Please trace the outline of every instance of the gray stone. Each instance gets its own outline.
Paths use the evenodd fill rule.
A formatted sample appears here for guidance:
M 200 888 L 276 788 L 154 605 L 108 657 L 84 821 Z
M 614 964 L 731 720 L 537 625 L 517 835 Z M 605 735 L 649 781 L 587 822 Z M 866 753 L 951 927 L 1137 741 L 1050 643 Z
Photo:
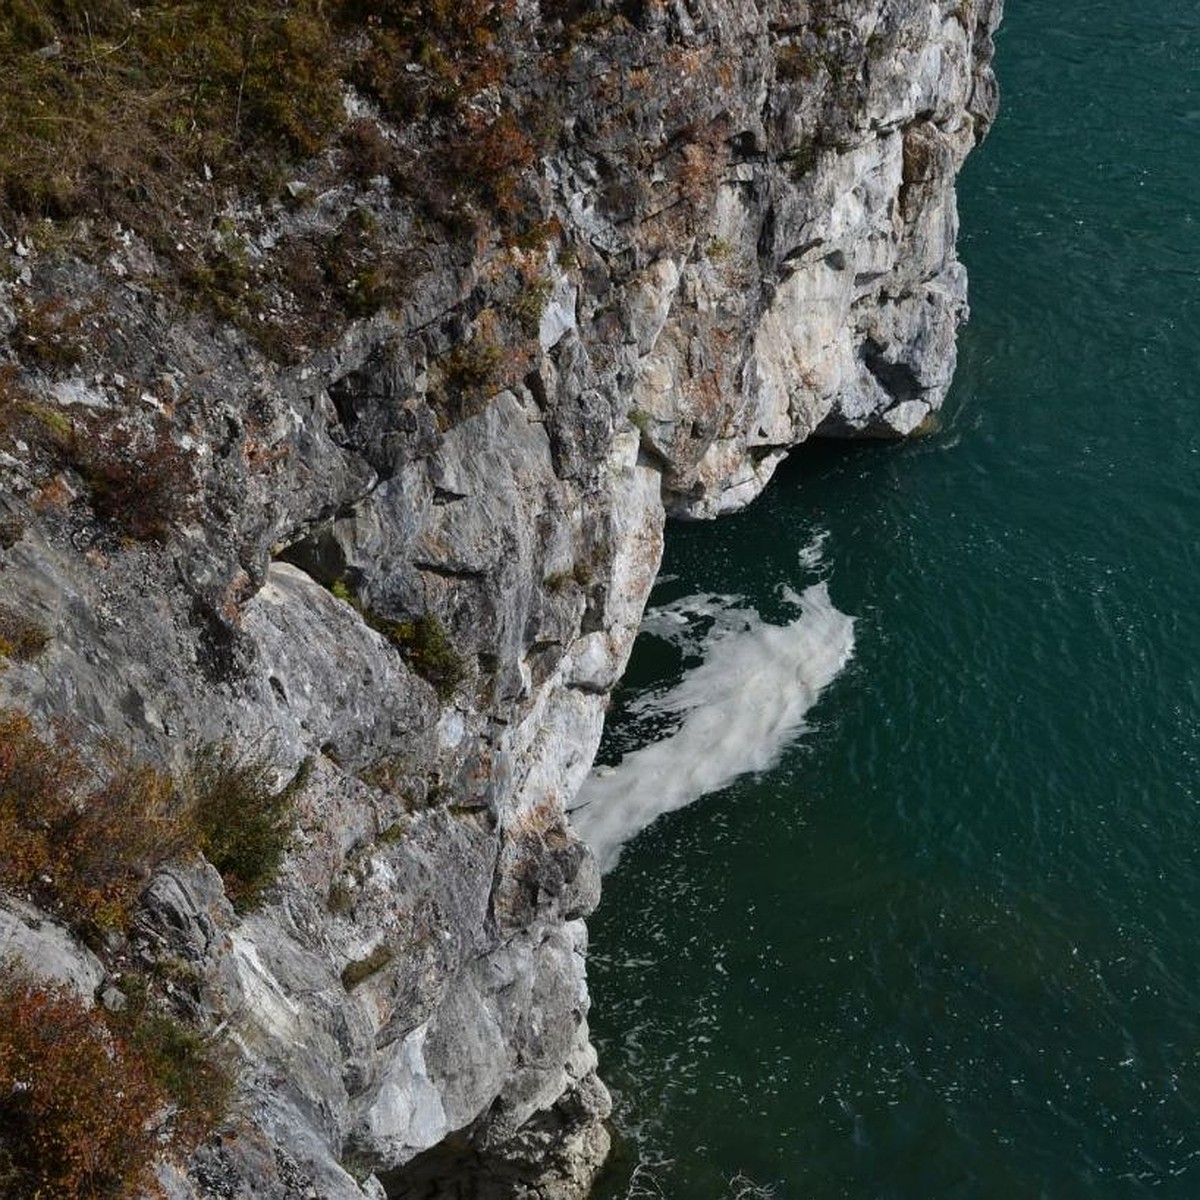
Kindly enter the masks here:
M 90 1005 L 103 981 L 105 972 L 99 960 L 66 929 L 31 905 L 14 897 L 0 893 L 0 964 L 13 962 L 34 977 L 69 987 Z
M 660 561 L 665 516 L 714 517 L 753 500 L 791 447 L 812 436 L 891 437 L 917 432 L 940 406 L 953 371 L 955 330 L 966 315 L 966 275 L 956 257 L 955 173 L 996 112 L 991 57 L 999 0 L 805 0 L 757 7 L 740 0 L 690 0 L 598 23 L 551 79 L 539 54 L 522 56 L 507 87 L 565 113 L 561 135 L 530 172 L 551 236 L 543 249 L 512 247 L 494 230 L 459 238 L 380 180 L 365 188 L 306 167 L 286 188 L 303 205 L 231 203 L 227 214 L 261 260 L 362 210 L 378 230 L 380 256 L 403 266 L 406 293 L 388 310 L 338 326 L 328 345 L 276 363 L 239 331 L 174 302 L 152 246 L 124 230 L 100 264 L 25 248 L 20 275 L 0 279 L 0 313 L 8 337 L 25 290 L 88 300 L 114 335 L 77 368 L 26 364 L 21 380 L 58 419 L 83 424 L 101 414 L 174 461 L 180 501 L 165 540 L 137 542 L 92 512 L 87 481 L 25 442 L 0 450 L 0 518 L 0 597 L 50 632 L 45 653 L 0 672 L 0 704 L 71 722 L 85 748 L 106 737 L 183 778 L 201 749 L 222 742 L 269 762 L 281 786 L 309 761 L 292 849 L 259 911 L 236 913 L 215 870 L 196 855 L 151 879 L 129 943 L 144 962 L 175 964 L 191 982 L 172 999 L 240 1056 L 238 1104 L 225 1136 L 161 1175 L 171 1200 L 449 1194 L 570 1200 L 585 1193 L 606 1151 L 609 1103 L 588 1038 L 584 919 L 600 895 L 597 865 L 565 818 L 599 744 L 607 696 L 622 674 Z M 0 896 L 0 947 L 90 996 L 104 977 L 98 961 L 25 905 Z M 454 354 L 490 345 L 500 366 L 487 387 L 455 381 Z M 535 322 L 511 320 L 514 277 L 545 298 Z M 417 166 L 432 149 L 398 126 L 384 132 Z M 541 17 L 519 5 L 522 37 Z

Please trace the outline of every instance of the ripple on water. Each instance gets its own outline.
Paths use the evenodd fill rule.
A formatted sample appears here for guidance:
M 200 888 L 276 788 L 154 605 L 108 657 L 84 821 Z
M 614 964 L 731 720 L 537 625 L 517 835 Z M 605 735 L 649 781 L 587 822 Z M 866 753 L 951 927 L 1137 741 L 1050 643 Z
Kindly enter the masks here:
M 910 446 L 816 447 L 797 455 L 749 512 L 702 527 L 672 528 L 661 604 L 734 591 L 765 626 L 795 620 L 779 590 L 825 583 L 832 607 L 854 615 L 854 658 L 803 717 L 803 737 L 777 747 L 770 769 L 741 775 L 636 835 L 609 876 L 593 929 L 593 1028 L 633 1156 L 674 1160 L 660 1171 L 665 1196 L 687 1200 L 722 1197 L 735 1171 L 777 1186 L 779 1200 L 1005 1200 L 1043 1195 L 1058 1200 L 1192 1199 L 1200 1193 L 1200 795 L 1200 442 L 1195 431 L 1194 333 L 1198 309 L 1200 142 L 1192 75 L 1200 53 L 1200 9 L 1168 0 L 1033 0 L 1009 6 L 1000 40 L 1005 112 L 987 147 L 968 164 L 961 197 L 974 311 L 941 432 Z M 705 628 L 688 644 L 644 638 L 614 713 L 616 757 L 684 724 L 681 712 L 655 721 L 630 700 L 648 689 L 661 699 L 705 653 Z

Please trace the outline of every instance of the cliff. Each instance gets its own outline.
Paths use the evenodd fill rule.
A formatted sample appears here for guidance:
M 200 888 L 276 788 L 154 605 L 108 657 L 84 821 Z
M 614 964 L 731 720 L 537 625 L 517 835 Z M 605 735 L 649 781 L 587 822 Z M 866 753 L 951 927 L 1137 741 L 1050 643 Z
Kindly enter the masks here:
M 277 876 L 256 903 L 231 903 L 231 879 L 191 844 L 143 869 L 127 921 L 67 921 L 50 872 L 0 897 L 0 953 L 120 1009 L 132 974 L 149 973 L 156 1002 L 221 1042 L 237 1076 L 235 1101 L 216 1134 L 157 1168 L 172 1200 L 215 1197 L 581 1196 L 606 1153 L 608 1101 L 587 1032 L 586 918 L 600 896 L 597 866 L 564 817 L 598 746 L 607 695 L 621 675 L 659 562 L 665 516 L 710 517 L 749 503 L 791 447 L 811 436 L 899 436 L 919 430 L 939 407 L 953 371 L 955 330 L 966 314 L 966 276 L 955 255 L 954 175 L 995 114 L 991 53 L 1001 0 L 659 0 L 565 4 L 468 4 L 461 19 L 432 4 L 420 39 L 389 4 L 366 5 L 339 88 L 332 131 L 255 189 L 202 163 L 156 224 L 138 215 L 158 194 L 146 183 L 91 199 L 11 197 L 0 283 L 0 706 L 65 735 L 102 777 L 114 760 L 150 764 L 185 793 L 214 753 L 266 781 L 245 803 L 290 789 L 293 832 Z M 247 121 L 257 77 L 242 61 L 237 119 Z

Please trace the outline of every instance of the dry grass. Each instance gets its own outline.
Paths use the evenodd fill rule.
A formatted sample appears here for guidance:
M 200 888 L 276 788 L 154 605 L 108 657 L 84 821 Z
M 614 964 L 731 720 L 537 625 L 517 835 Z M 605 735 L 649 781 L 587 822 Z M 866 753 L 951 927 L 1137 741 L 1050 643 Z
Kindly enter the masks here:
M 165 0 L 137 5 L 129 0 L 10 0 L 0 25 L 0 66 L 6 81 L 0 100 L 0 223 L 22 217 L 60 217 L 107 212 L 148 233 L 169 233 L 180 203 L 203 205 L 222 187 L 271 193 L 288 167 L 330 144 L 347 122 L 341 98 L 345 80 L 376 101 L 385 114 L 405 123 L 428 116 L 460 123 L 449 152 L 468 158 L 480 138 L 497 152 L 470 163 L 466 182 L 497 203 L 511 203 L 512 177 L 529 164 L 525 138 L 502 118 L 481 128 L 467 102 L 481 91 L 504 81 L 511 66 L 512 41 L 504 36 L 516 0 L 434 0 L 418 6 L 407 0 Z M 360 126 L 347 132 L 347 162 L 354 175 L 385 173 L 391 166 L 388 150 Z
M 7 83 L 0 97 L 0 177 L 4 182 L 2 201 L 11 214 L 66 216 L 102 208 L 134 212 L 168 204 L 185 181 L 205 179 L 204 167 L 224 181 L 242 182 L 283 158 L 315 152 L 341 117 L 336 61 L 330 53 L 330 27 L 319 0 L 212 3 L 207 0 L 135 5 L 124 0 L 94 0 L 86 5 L 68 0 L 12 0 L 0 29 L 0 63 Z

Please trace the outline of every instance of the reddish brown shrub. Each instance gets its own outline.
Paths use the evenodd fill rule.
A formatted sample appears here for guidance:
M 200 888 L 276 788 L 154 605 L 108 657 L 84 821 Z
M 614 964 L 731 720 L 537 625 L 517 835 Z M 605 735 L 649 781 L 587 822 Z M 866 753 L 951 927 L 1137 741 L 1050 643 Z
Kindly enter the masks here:
M 52 741 L 38 735 L 27 716 L 12 710 L 0 710 L 0 887 L 24 894 L 82 929 L 123 929 L 152 869 L 182 851 L 191 841 L 190 824 L 175 806 L 173 785 L 165 775 L 112 754 L 105 781 L 97 779 L 66 740 Z
M 49 367 L 71 367 L 83 362 L 86 352 L 86 332 L 84 328 L 87 312 L 71 308 L 64 298 L 56 296 L 38 303 L 27 300 L 17 306 L 17 323 L 13 333 L 14 345 L 22 358 Z
M 89 487 L 92 505 L 97 515 L 117 526 L 124 534 L 138 541 L 165 541 L 172 526 L 191 512 L 195 501 L 193 467 L 190 457 L 173 441 L 167 421 L 160 417 L 148 431 L 135 431 L 123 425 L 108 427 L 92 419 L 76 430 L 65 452 Z
M 0 978 L 0 1185 L 6 1196 L 56 1200 L 113 1200 L 155 1190 L 150 1171 L 157 1149 L 156 1122 L 166 1101 L 140 1056 L 109 1031 L 101 1014 L 87 1008 L 66 989 L 40 986 L 8 970 Z
M 356 86 L 378 99 L 390 114 L 409 119 L 432 110 L 450 112 L 480 91 L 505 79 L 509 65 L 502 30 L 516 8 L 515 0 L 431 0 L 418 6 L 408 0 L 341 0 L 336 20 L 344 27 L 366 32 L 369 48 L 350 66 L 350 77 Z M 421 69 L 415 72 L 406 69 L 414 65 Z
M 342 135 L 342 144 L 345 154 L 345 166 L 354 179 L 363 184 L 378 176 L 385 175 L 395 166 L 395 152 L 375 121 L 365 117 L 356 119 L 349 124 Z
M 469 123 L 450 148 L 450 159 L 455 172 L 491 206 L 503 213 L 512 214 L 518 210 L 518 188 L 523 174 L 535 159 L 534 145 L 510 112 L 489 121 L 479 118 Z
M 11 658 L 20 661 L 30 661 L 37 658 L 45 649 L 51 639 L 48 631 L 36 621 L 31 620 L 12 606 L 0 602 L 0 658 Z

